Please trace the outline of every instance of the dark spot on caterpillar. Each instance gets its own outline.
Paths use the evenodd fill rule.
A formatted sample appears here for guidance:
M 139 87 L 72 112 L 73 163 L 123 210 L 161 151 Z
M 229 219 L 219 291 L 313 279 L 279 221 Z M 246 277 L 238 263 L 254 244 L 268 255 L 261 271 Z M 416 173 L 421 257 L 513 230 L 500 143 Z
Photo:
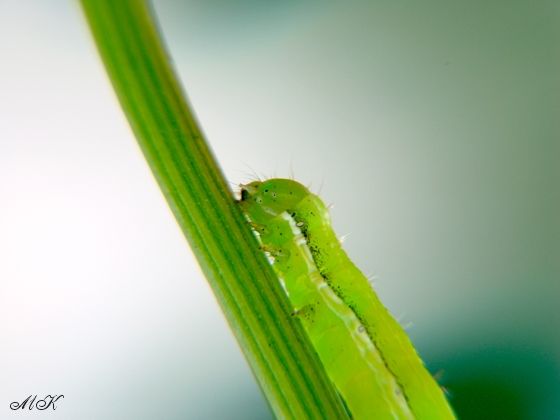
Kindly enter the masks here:
M 241 192 L 241 201 L 246 201 L 249 197 L 249 193 L 246 189 L 242 189 Z
M 307 321 L 311 323 L 314 323 L 315 307 L 318 303 L 310 303 L 291 313 L 291 316 L 296 316 L 301 317 Z

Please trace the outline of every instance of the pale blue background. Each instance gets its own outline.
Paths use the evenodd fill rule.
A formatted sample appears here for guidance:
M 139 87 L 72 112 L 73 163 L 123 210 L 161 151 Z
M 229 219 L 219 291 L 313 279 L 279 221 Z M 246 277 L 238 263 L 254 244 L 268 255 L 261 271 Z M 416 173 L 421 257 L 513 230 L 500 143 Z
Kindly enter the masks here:
M 297 177 L 335 205 L 332 214 L 337 232 L 349 235 L 344 247 L 367 274 L 376 274 L 376 288 L 393 313 L 403 321 L 432 372 L 444 371 L 442 379 L 461 418 L 560 419 L 560 355 L 558 302 L 560 297 L 560 78 L 560 8 L 556 1 L 498 1 L 444 2 L 374 1 L 330 2 L 184 1 L 156 0 L 155 7 L 177 69 L 206 134 L 233 185 L 252 178 L 252 173 Z M 70 419 L 269 419 L 270 413 L 223 318 L 140 153 L 113 94 L 76 2 L 0 0 L 0 418 L 30 417 L 38 413 L 11 413 L 8 402 L 33 394 L 60 393 L 67 395 L 51 418 Z

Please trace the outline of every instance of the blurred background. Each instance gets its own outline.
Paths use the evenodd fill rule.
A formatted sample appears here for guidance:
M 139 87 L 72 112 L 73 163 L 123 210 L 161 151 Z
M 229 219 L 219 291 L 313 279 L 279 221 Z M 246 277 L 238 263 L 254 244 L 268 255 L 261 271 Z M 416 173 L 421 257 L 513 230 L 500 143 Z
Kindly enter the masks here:
M 338 234 L 349 234 L 344 247 L 366 274 L 376 274 L 375 286 L 385 304 L 406 326 L 426 364 L 448 391 L 452 403 L 461 419 L 560 419 L 560 187 L 560 4 L 556 1 L 349 1 L 155 0 L 154 7 L 177 70 L 201 124 L 229 180 L 235 185 L 258 176 L 294 176 L 334 205 L 332 219 Z M 77 2 L 53 0 L 0 0 L 0 418 L 31 417 L 37 412 L 11 412 L 8 404 L 32 394 L 65 394 L 65 398 L 49 416 L 62 419 L 271 419 L 271 414 L 216 303 L 139 150 L 108 82 Z

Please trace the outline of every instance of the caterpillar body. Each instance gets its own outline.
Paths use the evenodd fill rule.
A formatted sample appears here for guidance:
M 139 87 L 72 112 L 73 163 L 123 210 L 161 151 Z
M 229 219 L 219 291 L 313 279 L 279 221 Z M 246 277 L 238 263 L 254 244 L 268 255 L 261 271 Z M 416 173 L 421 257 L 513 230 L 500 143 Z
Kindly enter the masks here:
M 250 222 L 280 279 L 294 310 L 293 315 L 300 320 L 329 377 L 340 394 L 354 419 L 453 419 L 454 415 L 442 391 L 423 364 L 403 329 L 382 304 L 365 277 L 346 255 L 332 229 L 327 209 L 322 200 L 296 181 L 285 179 L 270 179 L 265 181 L 257 181 L 241 186 L 240 206 Z

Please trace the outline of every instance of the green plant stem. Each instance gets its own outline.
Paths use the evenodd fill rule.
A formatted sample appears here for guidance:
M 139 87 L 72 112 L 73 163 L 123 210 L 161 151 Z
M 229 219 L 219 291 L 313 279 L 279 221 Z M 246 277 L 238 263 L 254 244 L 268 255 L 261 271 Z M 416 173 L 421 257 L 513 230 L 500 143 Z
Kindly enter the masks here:
M 280 418 L 349 418 L 300 325 L 290 315 L 290 305 L 248 225 L 236 205 L 222 173 L 203 136 L 183 95 L 159 36 L 149 6 L 142 0 L 82 0 L 83 8 L 114 88 L 144 154 L 163 192 L 195 254 L 275 415 Z

